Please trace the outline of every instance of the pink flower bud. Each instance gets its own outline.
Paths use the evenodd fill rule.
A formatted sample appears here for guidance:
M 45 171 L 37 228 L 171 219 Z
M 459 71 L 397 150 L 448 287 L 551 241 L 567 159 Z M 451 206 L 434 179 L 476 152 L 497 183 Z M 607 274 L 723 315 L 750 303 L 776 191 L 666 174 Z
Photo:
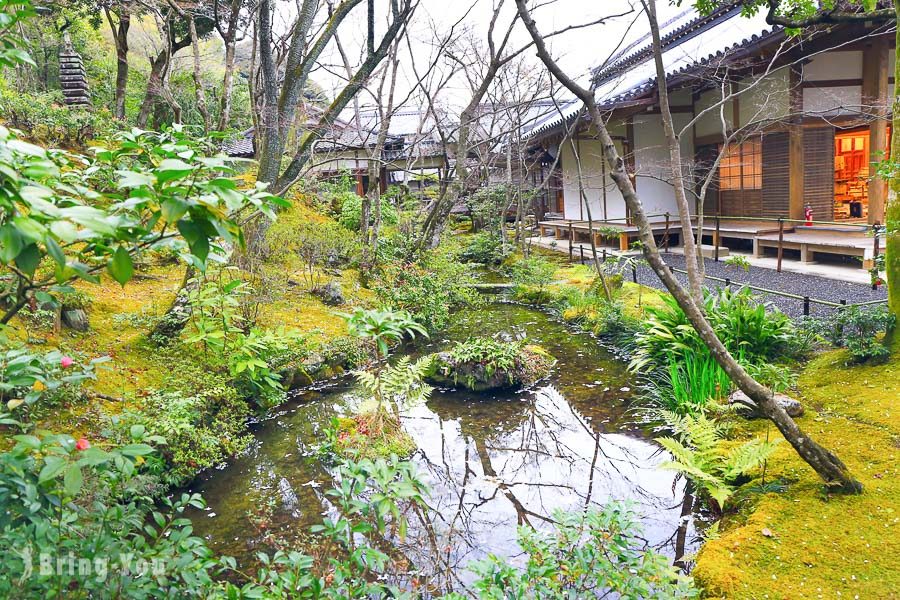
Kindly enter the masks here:
M 71 357 L 67 356 L 63 356 L 60 361 L 60 365 L 64 368 L 68 368 L 74 364 L 74 360 Z
M 82 451 L 87 449 L 91 447 L 90 442 L 85 438 L 81 438 L 77 440 L 77 441 L 75 446 L 77 450 Z

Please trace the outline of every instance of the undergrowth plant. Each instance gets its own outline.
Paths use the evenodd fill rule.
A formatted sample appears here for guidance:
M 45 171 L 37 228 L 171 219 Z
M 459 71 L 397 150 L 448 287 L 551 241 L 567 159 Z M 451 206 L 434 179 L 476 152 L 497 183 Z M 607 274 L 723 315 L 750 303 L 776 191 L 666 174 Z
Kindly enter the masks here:
M 713 500 L 715 509 L 721 512 L 733 494 L 740 479 L 764 464 L 775 449 L 775 443 L 756 438 L 740 444 L 729 443 L 726 439 L 726 428 L 722 423 L 702 412 L 695 414 L 680 414 L 664 410 L 660 414 L 674 436 L 657 438 L 657 442 L 671 454 L 671 460 L 663 464 L 663 468 L 675 470 L 689 479 L 701 493 Z

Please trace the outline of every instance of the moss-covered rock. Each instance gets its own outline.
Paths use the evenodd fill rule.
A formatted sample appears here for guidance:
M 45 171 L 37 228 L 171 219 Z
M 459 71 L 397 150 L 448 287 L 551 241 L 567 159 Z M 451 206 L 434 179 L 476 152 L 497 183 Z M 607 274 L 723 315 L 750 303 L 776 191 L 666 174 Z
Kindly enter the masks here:
M 384 458 L 395 455 L 401 458 L 408 458 L 417 448 L 415 441 L 403 428 L 397 417 L 388 413 L 372 411 L 337 419 L 336 438 L 332 447 L 333 451 L 340 456 L 354 460 Z
M 513 342 L 500 341 L 492 338 L 473 338 L 459 343 L 450 350 L 433 355 L 432 370 L 428 377 L 429 381 L 438 385 L 454 387 L 462 387 L 475 391 L 483 391 L 508 387 L 514 387 L 530 385 L 548 376 L 556 361 L 548 352 L 539 346 L 527 344 L 521 341 Z

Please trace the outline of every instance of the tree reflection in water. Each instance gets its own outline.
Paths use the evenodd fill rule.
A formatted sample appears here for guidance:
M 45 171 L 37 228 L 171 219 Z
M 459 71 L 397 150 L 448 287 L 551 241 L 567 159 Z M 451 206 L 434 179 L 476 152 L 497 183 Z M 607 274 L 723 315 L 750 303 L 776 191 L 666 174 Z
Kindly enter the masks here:
M 375 540 L 381 548 L 389 548 L 409 566 L 410 574 L 436 591 L 465 589 L 471 575 L 464 566 L 491 553 L 522 560 L 515 533 L 518 526 L 551 528 L 553 510 L 577 511 L 612 500 L 631 500 L 642 521 L 646 544 L 677 559 L 697 547 L 692 515 L 693 501 L 673 473 L 656 468 L 666 458 L 631 408 L 640 404 L 624 365 L 588 336 L 576 334 L 539 312 L 513 305 L 492 305 L 460 318 L 444 339 L 419 350 L 431 352 L 470 335 L 509 332 L 543 346 L 560 360 L 551 380 L 531 390 L 503 390 L 492 395 L 437 390 L 427 404 L 407 408 L 403 416 L 404 426 L 416 440 L 419 448 L 412 459 L 432 488 L 428 510 L 409 510 L 410 527 L 406 539 Z M 333 416 L 350 412 L 359 400 L 346 382 L 308 393 L 257 428 L 254 448 L 222 470 L 206 474 L 195 487 L 211 505 L 206 517 L 194 517 L 197 531 L 207 536 L 218 551 L 248 558 L 275 538 L 291 543 L 300 539 L 309 526 L 335 510 L 323 492 L 333 483 L 328 469 L 314 455 L 314 449 Z M 266 510 L 262 530 L 247 515 Z

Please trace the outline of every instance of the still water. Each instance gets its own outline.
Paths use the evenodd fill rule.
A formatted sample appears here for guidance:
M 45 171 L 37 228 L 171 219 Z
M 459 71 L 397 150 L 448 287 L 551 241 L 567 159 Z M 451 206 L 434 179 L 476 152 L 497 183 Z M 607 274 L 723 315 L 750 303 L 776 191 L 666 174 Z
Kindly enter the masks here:
M 462 587 L 469 578 L 464 565 L 490 553 L 521 559 L 516 539 L 517 526 L 550 527 L 554 509 L 579 510 L 614 499 L 631 501 L 642 523 L 646 544 L 674 558 L 697 548 L 690 508 L 684 510 L 683 484 L 672 472 L 657 468 L 666 458 L 641 418 L 642 400 L 623 362 L 587 334 L 578 333 L 539 311 L 513 304 L 496 303 L 458 315 L 449 329 L 416 352 L 434 352 L 472 336 L 495 335 L 526 339 L 544 347 L 559 360 L 551 376 L 531 389 L 481 393 L 437 389 L 426 403 L 406 409 L 402 422 L 419 446 L 412 459 L 431 489 L 427 515 L 411 515 L 407 539 L 394 542 L 415 571 L 438 588 Z M 196 529 L 217 551 L 247 560 L 275 539 L 300 541 L 304 531 L 334 509 L 323 492 L 332 484 L 331 474 L 313 452 L 332 417 L 349 414 L 360 401 L 348 379 L 298 393 L 292 402 L 254 428 L 255 443 L 248 452 L 220 469 L 208 471 L 197 480 L 193 491 L 201 492 L 210 507 L 205 513 L 193 515 Z

